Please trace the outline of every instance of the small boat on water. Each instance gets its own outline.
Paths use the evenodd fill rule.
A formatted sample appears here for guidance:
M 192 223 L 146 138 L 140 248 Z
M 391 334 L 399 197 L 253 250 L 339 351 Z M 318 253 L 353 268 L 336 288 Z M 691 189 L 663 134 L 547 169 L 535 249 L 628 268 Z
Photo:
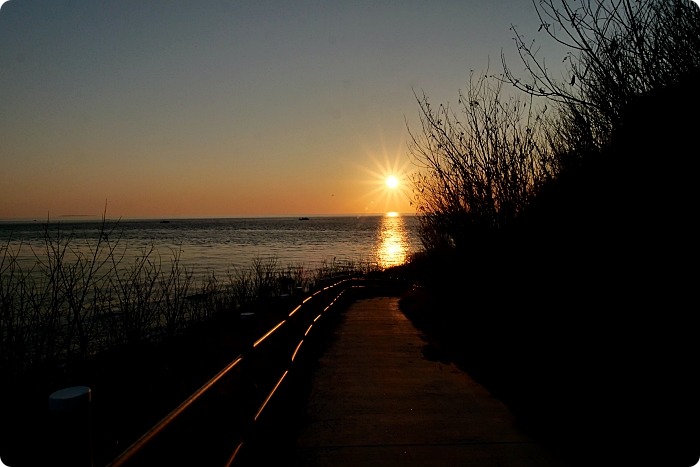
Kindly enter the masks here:
M 170 223 L 170 221 L 168 220 L 161 220 L 160 223 Z
M 299 220 L 309 220 L 309 218 L 307 217 L 300 217 Z

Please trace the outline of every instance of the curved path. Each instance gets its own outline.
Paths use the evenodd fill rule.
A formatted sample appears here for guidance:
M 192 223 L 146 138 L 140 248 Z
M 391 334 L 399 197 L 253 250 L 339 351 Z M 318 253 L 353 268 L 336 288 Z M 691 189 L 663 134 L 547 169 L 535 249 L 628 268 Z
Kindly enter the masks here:
M 306 411 L 308 423 L 301 431 L 297 444 L 297 464 L 307 466 L 450 466 L 454 465 L 499 467 L 518 466 L 559 466 L 542 448 L 514 427 L 514 417 L 502 403 L 494 398 L 481 386 L 453 365 L 427 360 L 422 353 L 423 343 L 418 332 L 398 308 L 398 298 L 383 298 L 357 301 L 346 312 L 345 320 L 336 331 L 336 337 L 323 356 L 313 380 L 313 387 Z

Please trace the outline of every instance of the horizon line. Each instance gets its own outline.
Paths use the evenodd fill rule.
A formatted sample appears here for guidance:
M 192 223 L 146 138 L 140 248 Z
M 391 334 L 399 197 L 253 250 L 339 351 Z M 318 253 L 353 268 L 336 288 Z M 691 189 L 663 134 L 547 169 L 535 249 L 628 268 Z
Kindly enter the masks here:
M 104 219 L 110 221 L 127 220 L 172 220 L 219 219 L 286 218 L 297 218 L 304 217 L 313 218 L 336 217 L 370 217 L 385 216 L 391 212 L 395 212 L 400 216 L 415 216 L 416 212 L 409 212 L 387 211 L 389 212 L 359 213 L 327 214 L 264 214 L 256 215 L 252 214 L 232 215 L 185 215 L 165 216 L 161 215 L 157 216 L 108 216 Z M 0 217 L 0 222 L 40 221 L 44 222 L 48 221 L 73 220 L 98 221 L 102 219 L 102 215 L 86 214 L 75 214 L 73 215 L 60 215 L 53 217 Z

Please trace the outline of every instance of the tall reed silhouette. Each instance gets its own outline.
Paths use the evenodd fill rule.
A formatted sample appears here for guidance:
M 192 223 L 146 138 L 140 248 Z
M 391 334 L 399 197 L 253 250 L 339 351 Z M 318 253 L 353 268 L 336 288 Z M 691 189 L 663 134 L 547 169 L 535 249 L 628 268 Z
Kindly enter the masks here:
M 365 261 L 324 261 L 318 268 L 306 268 L 302 265 L 281 267 L 275 257 L 257 257 L 248 268 L 230 268 L 223 278 L 210 273 L 197 274 L 182 262 L 180 249 L 171 249 L 164 255 L 152 245 L 135 253 L 121 238 L 117 223 L 110 224 L 103 215 L 98 234 L 93 240 L 76 238 L 73 233 L 64 234 L 59 225 L 46 224 L 41 250 L 33 250 L 35 266 L 22 268 L 20 253 L 29 246 L 9 240 L 0 248 L 0 371 L 5 379 L 31 372 L 52 371 L 58 366 L 116 346 L 160 341 L 180 334 L 189 326 L 219 313 L 229 313 L 255 302 L 265 303 L 281 295 L 309 289 L 333 277 L 373 271 L 377 266 Z

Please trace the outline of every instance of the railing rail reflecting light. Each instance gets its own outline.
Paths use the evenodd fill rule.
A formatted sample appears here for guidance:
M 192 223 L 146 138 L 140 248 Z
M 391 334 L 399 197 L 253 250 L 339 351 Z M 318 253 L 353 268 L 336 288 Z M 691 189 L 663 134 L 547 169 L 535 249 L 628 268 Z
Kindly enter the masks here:
M 288 314 L 288 318 L 283 320 L 255 341 L 248 350 L 241 354 L 137 440 L 110 463 L 106 467 L 121 467 L 131 460 L 147 445 L 160 434 L 196 401 L 227 375 L 236 367 L 240 367 L 241 362 L 248 359 L 262 348 L 267 347 L 266 341 L 279 334 L 283 336 L 299 328 L 299 333 L 303 332 L 303 336 L 288 336 L 296 345 L 291 353 L 291 359 L 285 357 L 288 365 L 252 418 L 251 423 L 257 421 L 265 408 L 291 369 L 291 365 L 315 323 L 335 304 L 345 291 L 344 287 L 352 286 L 354 278 L 344 278 L 331 285 L 318 290 L 306 298 Z M 240 439 L 225 465 L 230 466 L 239 454 L 242 448 L 244 440 Z M 299 311 L 308 306 L 313 313 L 303 313 Z M 341 288 L 340 293 L 334 293 Z M 310 324 L 307 329 L 306 323 Z

